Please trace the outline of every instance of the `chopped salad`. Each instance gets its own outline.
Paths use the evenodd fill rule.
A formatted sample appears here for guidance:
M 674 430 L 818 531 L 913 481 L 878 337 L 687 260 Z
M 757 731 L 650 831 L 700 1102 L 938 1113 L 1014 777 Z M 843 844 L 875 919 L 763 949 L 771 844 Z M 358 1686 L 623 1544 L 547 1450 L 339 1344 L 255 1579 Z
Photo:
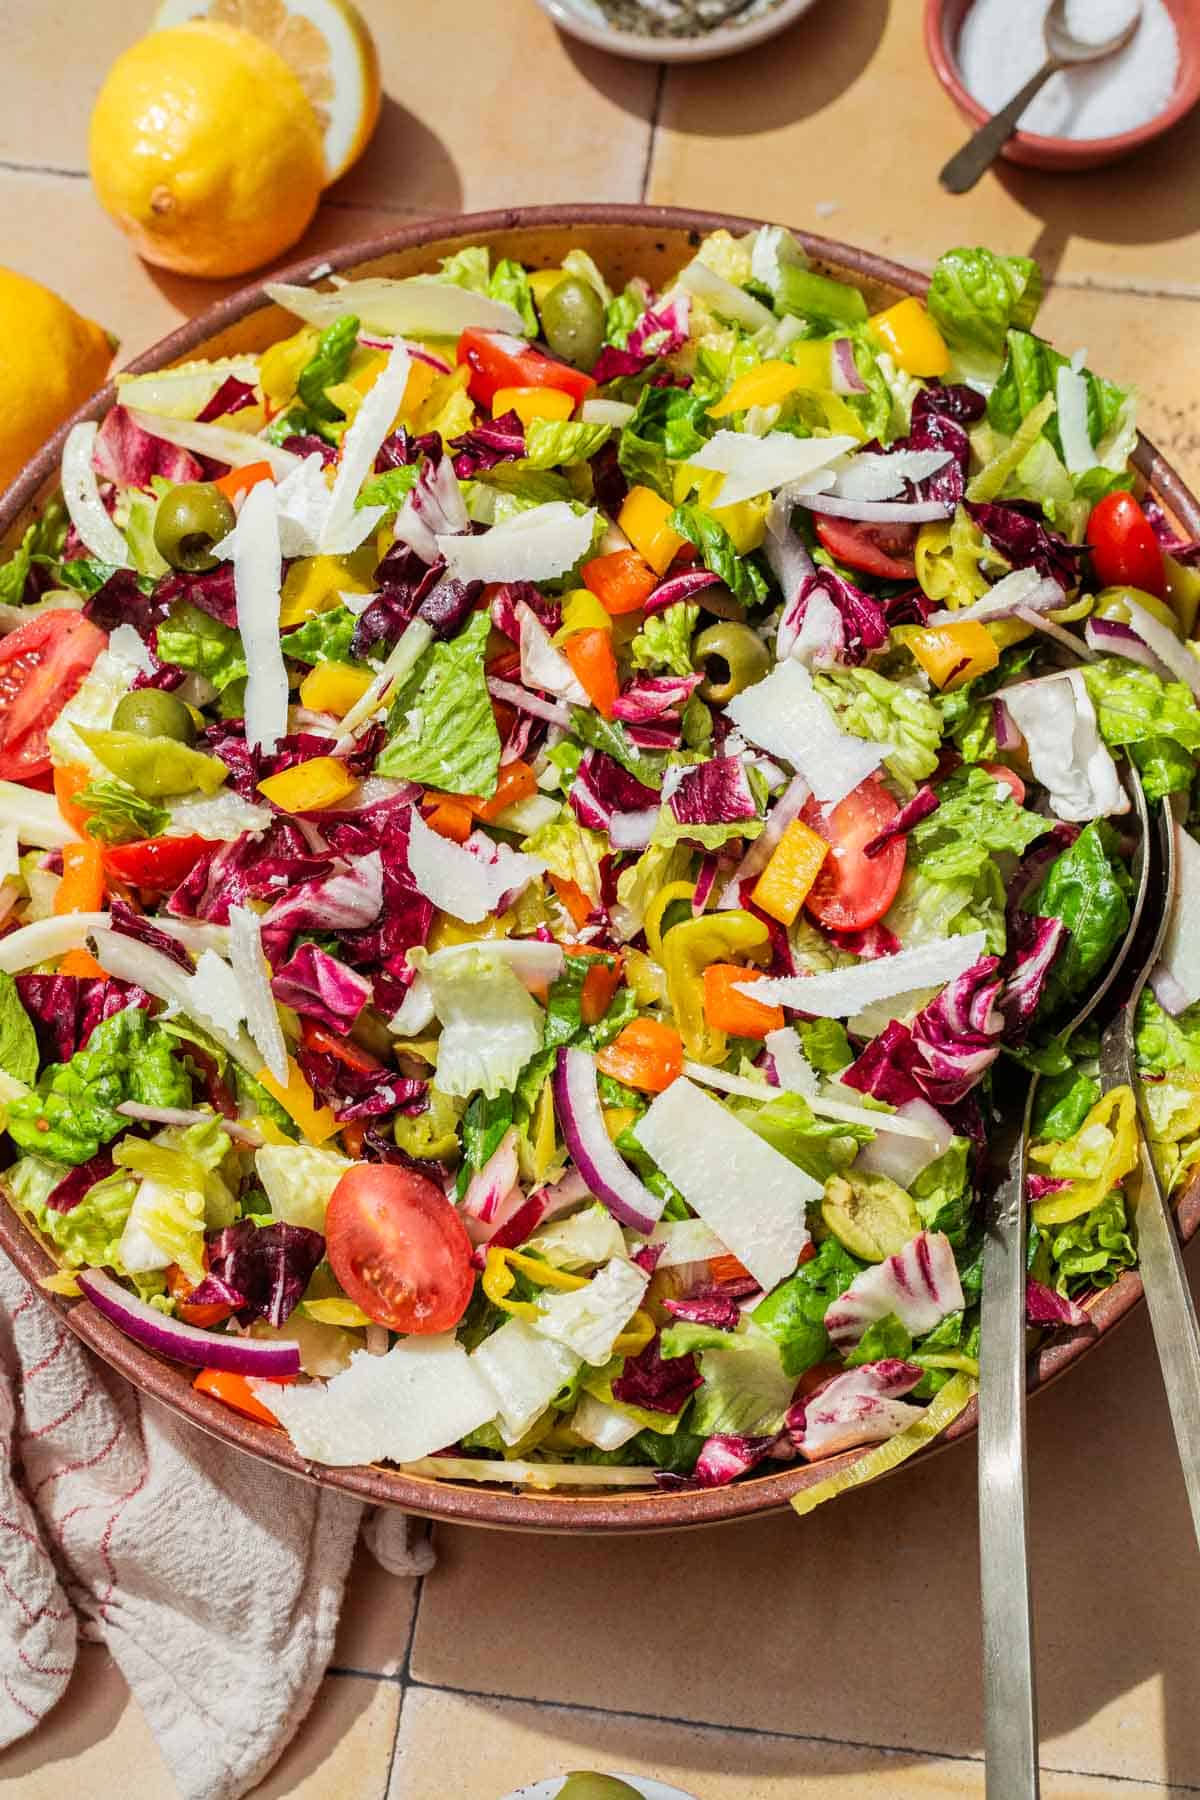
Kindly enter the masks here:
M 100 1309 L 142 1344 L 197 1369 L 197 1388 L 284 1431 L 314 1463 L 391 1462 L 428 1475 L 546 1487 L 725 1483 L 750 1470 L 871 1445 L 898 1458 L 961 1410 L 978 1374 L 982 1166 L 1001 1058 L 1040 1073 L 1030 1165 L 1029 1321 L 1048 1328 L 1085 1322 L 1087 1299 L 1134 1262 L 1122 1183 L 1137 1155 L 1134 1095 L 1099 1092 L 1095 1040 L 1061 1031 L 1128 931 L 1137 842 L 1121 762 L 1187 814 L 1200 739 L 1197 560 L 1133 470 L 1135 397 L 1036 336 L 1037 265 L 969 248 L 942 257 L 927 296 L 884 305 L 816 268 L 786 230 L 709 236 L 662 293 L 636 277 L 616 293 L 583 249 L 542 270 L 467 247 L 430 275 L 266 288 L 291 320 L 267 350 L 118 378 L 118 405 L 67 436 L 61 489 L 0 566 L 0 1063 L 9 1199 L 61 1265 L 45 1285 Z M 1159 1158 L 1177 1190 L 1200 1147 L 1200 950 L 1180 923 L 1141 1007 L 1138 1046 Z M 1200 846 L 1183 832 L 1181 921 L 1197 883 Z

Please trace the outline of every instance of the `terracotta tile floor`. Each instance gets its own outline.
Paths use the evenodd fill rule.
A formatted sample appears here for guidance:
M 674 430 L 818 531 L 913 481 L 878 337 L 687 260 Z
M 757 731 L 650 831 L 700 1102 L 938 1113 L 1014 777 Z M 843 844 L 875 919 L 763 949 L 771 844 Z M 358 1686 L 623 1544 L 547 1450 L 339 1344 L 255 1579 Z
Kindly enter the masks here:
M 816 1800 L 822 1797 L 981 1795 L 974 1458 L 960 1450 L 803 1522 L 780 1518 L 710 1534 L 610 1544 L 440 1531 L 438 1569 L 420 1585 L 396 1580 L 358 1558 L 332 1669 L 296 1739 L 259 1796 L 355 1800 L 490 1800 L 523 1781 L 580 1764 L 655 1773 L 709 1800 Z M 398 218 L 526 201 L 651 200 L 773 216 L 928 266 L 949 241 L 968 239 L 1041 256 L 1055 282 L 1042 317 L 1048 334 L 1144 392 L 1146 429 L 1196 478 L 1200 470 L 1200 116 L 1125 168 L 1069 179 L 1006 171 L 954 202 L 932 180 L 963 128 L 923 61 L 917 0 L 823 0 L 768 53 L 669 74 L 581 49 L 558 36 L 530 0 L 456 0 L 423 9 L 415 31 L 394 0 L 361 0 L 379 38 L 388 98 L 379 134 L 363 162 L 330 194 L 301 249 L 316 250 L 384 230 Z M 1200 1722 L 1192 1695 L 1200 1645 L 1200 1583 L 1146 1323 L 1140 1315 L 1079 1372 L 1038 1402 L 1031 1417 L 1033 1527 L 1047 1797 L 1200 1793 Z M 146 22 L 137 0 L 0 0 L 6 83 L 0 118 L 0 258 L 50 282 L 118 331 L 130 356 L 216 297 L 220 287 L 162 275 L 139 264 L 95 205 L 86 176 L 86 119 L 102 69 Z M 169 1800 L 175 1790 L 107 1653 L 87 1648 L 66 1698 L 37 1733 L 0 1756 L 0 1796 L 14 1800 Z

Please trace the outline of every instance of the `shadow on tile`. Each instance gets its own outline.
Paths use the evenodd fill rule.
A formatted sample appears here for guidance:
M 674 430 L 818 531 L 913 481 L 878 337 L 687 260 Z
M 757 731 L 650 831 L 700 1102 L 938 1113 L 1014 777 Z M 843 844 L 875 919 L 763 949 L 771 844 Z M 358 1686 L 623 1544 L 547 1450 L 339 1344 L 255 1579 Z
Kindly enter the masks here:
M 337 204 L 437 213 L 457 212 L 463 203 L 463 182 L 450 150 L 427 124 L 389 94 L 384 95 L 378 128 L 361 159 L 347 175 L 328 190 L 327 199 Z
M 77 1761 L 113 1733 L 128 1701 L 128 1689 L 105 1647 L 81 1643 L 71 1681 L 59 1702 L 30 1735 L 0 1750 L 0 1792 L 11 1785 L 18 1792 L 39 1772 L 45 1778 L 57 1764 Z

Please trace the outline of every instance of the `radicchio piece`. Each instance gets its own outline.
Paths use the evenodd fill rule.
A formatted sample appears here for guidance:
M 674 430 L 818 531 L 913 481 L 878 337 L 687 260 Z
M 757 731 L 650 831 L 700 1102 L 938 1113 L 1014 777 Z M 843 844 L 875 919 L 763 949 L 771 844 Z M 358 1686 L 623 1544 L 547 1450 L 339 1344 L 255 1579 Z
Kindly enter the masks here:
M 659 358 L 676 352 L 687 341 L 690 306 L 690 296 L 682 293 L 667 303 L 651 302 L 629 331 L 624 350 L 609 345 L 603 348 L 591 372 L 594 380 L 600 385 L 617 379 L 640 374 Z
M 842 1351 L 859 1342 L 873 1323 L 893 1313 L 915 1338 L 935 1328 L 946 1315 L 963 1310 L 964 1297 L 953 1249 L 945 1233 L 922 1230 L 897 1253 L 860 1271 L 841 1295 L 830 1302 L 823 1322 L 833 1344 Z
M 197 423 L 211 422 L 244 409 L 255 404 L 255 391 L 253 387 L 235 376 L 229 375 L 223 381 L 204 408 L 197 416 Z M 182 479 L 196 479 L 190 476 Z
M 1069 1177 L 1054 1177 L 1030 1171 L 1025 1178 L 1028 1198 L 1032 1202 L 1045 1198 L 1052 1194 L 1064 1191 L 1073 1185 Z
M 271 983 L 272 993 L 278 1001 L 343 1036 L 349 1033 L 371 995 L 370 982 L 314 943 L 302 943 L 275 973 Z
M 853 665 L 863 662 L 868 654 L 888 642 L 888 625 L 884 611 L 878 602 L 828 567 L 820 567 L 804 579 L 794 599 L 788 604 L 780 623 L 777 641 L 777 655 L 781 660 L 795 653 L 802 637 L 802 629 L 811 604 L 818 595 L 827 603 L 822 612 L 829 614 L 830 628 L 827 640 L 814 646 L 813 659 L 819 663 L 841 662 Z
M 193 971 L 192 960 L 180 942 L 157 927 L 118 896 L 113 896 L 110 907 L 110 921 L 113 931 L 147 945 L 172 960 L 190 975 Z
M 1081 562 L 1087 551 L 1083 546 L 1074 545 L 1044 524 L 1039 507 L 1026 501 L 980 503 L 967 501 L 966 512 L 996 550 L 1010 562 L 1014 569 L 1032 568 L 1045 578 L 1053 580 L 1067 593 L 1079 583 Z
M 284 440 L 281 447 L 295 455 L 304 458 L 314 453 L 320 456 L 323 468 L 331 466 L 337 461 L 337 448 L 315 433 L 293 434 Z
M 372 646 L 381 641 L 395 642 L 415 615 L 425 599 L 438 584 L 444 571 L 444 565 L 440 558 L 428 565 L 408 544 L 395 544 L 376 567 L 375 579 L 379 592 L 357 619 L 350 646 L 350 656 L 356 660 L 363 660 Z
M 702 1378 L 692 1353 L 673 1359 L 662 1359 L 660 1338 L 656 1335 L 636 1357 L 626 1357 L 622 1374 L 612 1381 L 612 1397 L 622 1404 L 671 1415 L 678 1414 L 692 1393 L 702 1385 Z
M 826 933 L 841 951 L 847 952 L 863 960 L 873 960 L 898 953 L 903 947 L 899 938 L 880 921 L 869 926 L 849 931 L 835 931 L 827 929 Z
M 1070 933 L 1063 920 L 1016 911 L 1009 936 L 1010 953 L 1015 950 L 1016 954 L 1012 969 L 1005 984 L 1000 1004 L 1009 1027 L 1022 1035 L 1037 1012 L 1047 978 Z
M 676 709 L 682 708 L 704 678 L 700 674 L 655 676 L 642 674 L 632 677 L 613 704 L 613 716 L 626 722 L 639 724 L 658 719 Z
M 66 1214 L 79 1204 L 93 1185 L 106 1178 L 113 1172 L 114 1166 L 111 1155 L 107 1149 L 101 1149 L 95 1156 L 71 1169 L 47 1195 L 45 1204 L 51 1210 L 61 1214 Z
M 427 1103 L 427 1085 L 425 1081 L 405 1077 L 364 1053 L 354 1062 L 302 1040 L 296 1052 L 297 1063 L 306 1080 L 322 1102 L 332 1108 L 339 1122 L 377 1117 L 399 1110 L 422 1111 Z
M 227 627 L 237 629 L 236 591 L 232 563 L 227 563 L 207 573 L 191 573 L 176 571 L 162 578 L 155 591 L 154 600 L 160 614 L 177 601 L 187 602 Z
M 925 1374 L 920 1365 L 897 1359 L 885 1359 L 845 1371 L 792 1407 L 787 1416 L 787 1429 L 800 1454 L 811 1462 L 860 1445 L 885 1441 L 921 1416 L 919 1410 L 901 1400 L 916 1387 Z
M 741 1313 L 735 1302 L 726 1295 L 708 1294 L 678 1300 L 663 1299 L 663 1308 L 674 1317 L 690 1323 L 705 1325 L 721 1330 L 735 1331 L 740 1321 Z
M 465 582 L 443 576 L 431 589 L 418 608 L 418 617 L 431 627 L 435 636 L 443 639 L 455 636 L 462 627 L 483 590 L 484 583 L 477 581 Z
M 494 467 L 500 463 L 524 458 L 526 448 L 524 426 L 518 414 L 512 409 L 498 418 L 487 420 L 452 441 L 449 447 L 453 453 L 453 470 L 460 480 L 471 478 Z
M 263 834 L 244 833 L 227 843 L 217 844 L 204 854 L 170 896 L 166 910 L 174 916 L 227 925 L 231 906 L 251 899 L 276 901 L 299 884 L 311 882 L 333 871 L 331 859 L 314 856 L 301 830 L 290 820 L 277 818 Z
M 839 1078 L 849 1086 L 895 1106 L 921 1097 L 938 1107 L 953 1105 L 963 1099 L 998 1056 L 1004 1023 L 998 1004 L 1003 985 L 996 977 L 1000 959 L 987 956 L 954 980 L 907 1026 L 893 1019 Z
M 961 425 L 971 425 L 982 419 L 986 411 L 986 401 L 983 395 L 965 384 L 945 384 L 935 378 L 928 379 L 914 398 L 911 417 L 919 423 L 930 414 L 936 414 L 950 419 Z
M 188 1298 L 197 1305 L 219 1300 L 236 1307 L 244 1322 L 259 1317 L 275 1328 L 281 1327 L 299 1302 L 326 1250 L 322 1233 L 283 1221 L 260 1227 L 244 1219 L 208 1237 L 208 1277 Z
M 382 863 L 382 903 L 375 922 L 368 921 L 360 928 L 343 928 L 340 949 L 345 961 L 371 975 L 376 1007 L 389 1014 L 401 1004 L 414 975 L 407 963 L 407 950 L 427 942 L 436 909 L 414 886 L 407 864 L 408 812 L 396 808 L 387 814 L 375 840 Z
M 1088 1313 L 1079 1304 L 1029 1276 L 1026 1283 L 1026 1317 L 1029 1324 L 1049 1326 L 1065 1325 L 1074 1327 L 1085 1326 L 1091 1323 Z
M 755 1466 L 765 1458 L 775 1440 L 770 1436 L 747 1437 L 724 1434 L 715 1434 L 707 1439 L 696 1462 L 692 1480 L 701 1487 L 713 1487 L 726 1485 Z
M 871 859 L 879 856 L 889 843 L 898 837 L 906 836 L 916 825 L 936 811 L 941 802 L 932 787 L 925 785 L 902 807 L 894 820 L 884 827 L 882 831 L 862 848 L 864 856 Z
M 111 632 L 122 624 L 131 624 L 144 636 L 156 621 L 164 615 L 165 608 L 156 595 L 145 595 L 132 569 L 119 568 L 85 601 L 83 615 L 101 630 Z
M 1017 921 L 1025 900 L 1040 886 L 1051 865 L 1073 844 L 1080 834 L 1081 825 L 1059 820 L 1039 839 L 1019 862 L 1008 883 L 1006 907 L 1006 930 L 1015 935 L 1019 929 Z
M 588 749 L 582 758 L 568 797 L 571 807 L 581 824 L 597 830 L 609 830 L 614 814 L 653 810 L 657 814 L 659 797 L 656 791 L 644 785 L 604 752 Z
M 746 769 L 739 757 L 714 757 L 704 763 L 686 769 L 667 801 L 669 810 L 679 825 L 709 825 L 750 821 L 758 818 L 758 809 Z
M 491 590 L 491 618 L 493 627 L 519 645 L 521 632 L 518 608 L 522 605 L 528 606 L 548 634 L 554 634 L 560 629 L 562 621 L 561 601 L 543 595 L 533 582 L 512 582 L 495 585 Z
M 719 582 L 719 577 L 709 570 L 702 568 L 692 568 L 670 575 L 653 590 L 643 604 L 643 611 L 646 615 L 663 610 L 677 602 L 687 599 Z
M 439 433 L 433 432 L 414 437 L 401 427 L 385 439 L 376 455 L 374 469 L 375 473 L 385 473 L 392 469 L 412 465 L 423 456 L 435 463 L 441 460 L 442 452 L 442 442 Z
M 284 953 L 298 932 L 346 932 L 364 929 L 377 921 L 383 908 L 384 889 L 381 853 L 376 851 L 358 860 L 354 865 L 305 882 L 292 889 L 272 906 L 261 922 L 264 949 L 274 965 Z
M 192 482 L 202 478 L 202 465 L 191 453 L 150 434 L 136 422 L 126 408 L 118 404 L 106 416 L 97 433 L 93 451 L 93 465 L 97 476 L 121 487 L 150 488 L 152 477 L 159 476 L 173 482 Z
M 34 1027 L 41 1063 L 66 1063 L 78 1050 L 84 1048 L 95 1026 L 131 1004 L 151 1010 L 152 998 L 139 987 L 116 979 L 50 975 L 22 974 L 15 977 L 18 995 Z
M 464 501 L 450 461 L 426 459 L 422 462 L 416 483 L 407 495 L 396 521 L 395 535 L 398 542 L 408 544 L 423 561 L 431 564 L 441 560 L 437 539 L 439 535 L 455 535 L 468 532 L 470 525 Z

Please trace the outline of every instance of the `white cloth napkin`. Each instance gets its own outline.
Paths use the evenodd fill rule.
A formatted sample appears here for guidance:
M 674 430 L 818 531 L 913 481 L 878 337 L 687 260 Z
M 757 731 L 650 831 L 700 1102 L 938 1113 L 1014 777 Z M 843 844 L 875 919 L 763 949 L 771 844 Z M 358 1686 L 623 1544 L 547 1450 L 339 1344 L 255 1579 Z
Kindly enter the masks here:
M 265 1775 L 303 1719 L 330 1658 L 346 1576 L 364 1509 L 350 1498 L 311 1485 L 207 1437 L 136 1391 L 89 1354 L 0 1253 L 0 1747 L 30 1732 L 60 1697 L 71 1675 L 79 1636 L 104 1641 L 130 1685 L 185 1800 L 236 1800 Z M 366 1540 L 384 1566 L 399 1574 L 424 1574 L 434 1559 L 426 1537 L 402 1514 L 380 1513 L 369 1519 Z

